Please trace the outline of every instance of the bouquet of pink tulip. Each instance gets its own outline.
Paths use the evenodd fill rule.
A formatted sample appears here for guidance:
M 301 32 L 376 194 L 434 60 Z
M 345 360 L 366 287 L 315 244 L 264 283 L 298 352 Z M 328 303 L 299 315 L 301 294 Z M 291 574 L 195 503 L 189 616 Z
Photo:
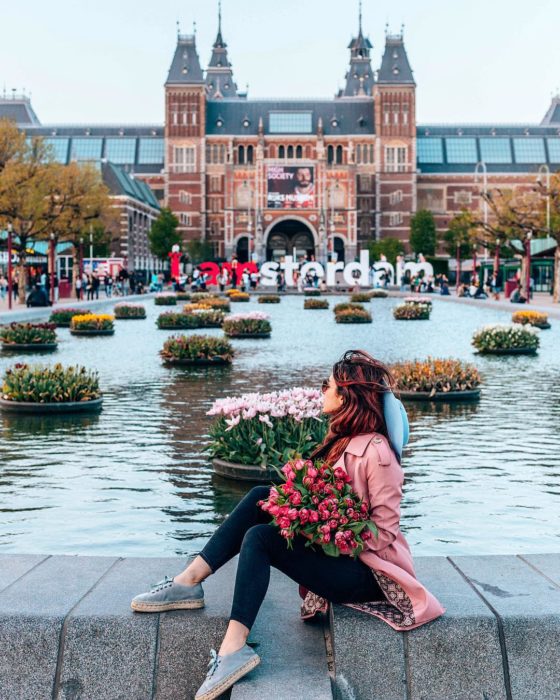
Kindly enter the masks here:
M 259 502 L 261 508 L 272 516 L 272 521 L 280 530 L 281 536 L 285 538 L 289 548 L 295 535 L 300 534 L 309 540 L 306 546 L 319 544 L 326 554 L 335 557 L 344 554 L 355 557 L 364 549 L 366 541 L 378 533 L 376 526 L 369 518 L 369 504 L 361 500 L 352 489 L 349 476 L 342 467 L 333 468 L 328 463 L 297 459 L 287 463 L 280 471 L 285 481 L 277 487 L 273 486 L 267 499 Z

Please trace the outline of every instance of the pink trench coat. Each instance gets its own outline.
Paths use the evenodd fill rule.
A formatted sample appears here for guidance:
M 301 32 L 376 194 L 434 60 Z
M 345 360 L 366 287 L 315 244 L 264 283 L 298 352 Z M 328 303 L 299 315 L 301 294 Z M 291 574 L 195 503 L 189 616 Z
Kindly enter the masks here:
M 414 629 L 442 615 L 446 611 L 439 602 L 416 578 L 410 548 L 399 528 L 401 499 L 404 476 L 402 469 L 386 438 L 378 433 L 359 434 L 352 438 L 344 452 L 334 465 L 345 469 L 350 477 L 354 491 L 364 500 L 370 504 L 370 514 L 378 529 L 378 535 L 367 542 L 367 548 L 358 556 L 371 570 L 385 596 L 385 600 L 351 604 L 347 606 L 380 618 L 396 630 L 403 631 Z M 301 616 L 306 619 L 327 608 L 327 602 L 313 593 L 300 589 L 304 601 L 302 605 Z

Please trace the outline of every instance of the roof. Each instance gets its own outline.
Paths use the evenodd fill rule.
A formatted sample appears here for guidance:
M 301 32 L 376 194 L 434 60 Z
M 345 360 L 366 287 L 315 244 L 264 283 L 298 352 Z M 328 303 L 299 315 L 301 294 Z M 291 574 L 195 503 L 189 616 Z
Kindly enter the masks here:
M 195 35 L 179 35 L 176 48 L 165 85 L 175 84 L 179 85 L 204 84 L 204 78 L 196 48 Z
M 352 134 L 357 135 L 369 135 L 374 133 L 374 122 L 373 99 L 370 97 L 347 100 L 329 99 L 316 99 L 250 100 L 228 99 L 207 102 L 206 135 L 225 135 L 254 136 L 258 134 L 258 123 L 262 117 L 265 135 L 282 135 L 277 129 L 270 130 L 270 115 L 276 113 L 287 113 L 296 120 L 300 116 L 311 114 L 310 126 L 308 130 L 293 131 L 292 129 L 282 132 L 297 135 L 317 134 L 319 120 L 322 120 L 324 134 L 328 136 Z
M 407 55 L 402 34 L 394 35 L 387 34 L 385 48 L 380 68 L 378 72 L 377 79 L 378 84 L 408 84 L 415 85 L 413 74 Z
M 0 98 L 0 119 L 6 118 L 15 121 L 18 126 L 37 125 L 41 124 L 31 105 L 30 98 L 26 96 L 15 96 L 12 98 Z
M 160 208 L 157 199 L 148 185 L 144 182 L 135 178 L 121 167 L 109 162 L 102 164 L 101 169 L 103 180 L 108 187 L 112 195 L 117 196 L 127 196 L 156 209 Z
M 546 114 L 541 123 L 541 125 L 545 126 L 550 125 L 556 125 L 560 126 L 560 95 L 557 95 L 552 98 L 550 106 Z

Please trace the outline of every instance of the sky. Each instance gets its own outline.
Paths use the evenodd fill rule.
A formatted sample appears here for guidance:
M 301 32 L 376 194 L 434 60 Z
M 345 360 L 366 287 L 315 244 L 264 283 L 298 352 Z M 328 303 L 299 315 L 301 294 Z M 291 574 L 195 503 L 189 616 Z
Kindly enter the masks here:
M 177 20 L 182 33 L 192 33 L 196 21 L 197 48 L 203 67 L 207 64 L 217 29 L 217 0 L 28 0 L 24 3 L 1 0 L 2 43 L 0 57 L 0 91 L 30 93 L 35 111 L 42 123 L 119 124 L 163 123 L 164 84 L 176 44 Z M 539 123 L 547 109 L 552 95 L 560 92 L 559 0 L 394 0 L 382 3 L 377 0 L 363 0 L 363 27 L 373 44 L 372 61 L 374 70 L 380 66 L 386 23 L 393 34 L 399 32 L 403 22 L 406 47 L 417 85 L 417 120 L 421 123 Z M 348 43 L 358 28 L 358 0 L 223 0 L 223 31 L 239 90 L 249 86 L 249 97 L 332 97 L 343 83 L 349 60 Z

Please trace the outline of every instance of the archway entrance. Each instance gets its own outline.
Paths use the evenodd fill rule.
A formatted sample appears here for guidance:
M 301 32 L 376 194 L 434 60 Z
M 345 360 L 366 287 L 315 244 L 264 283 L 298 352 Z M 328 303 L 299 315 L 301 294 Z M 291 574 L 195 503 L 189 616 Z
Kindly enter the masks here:
M 238 241 L 236 247 L 236 254 L 239 262 L 243 263 L 248 262 L 249 258 L 249 240 L 247 236 L 242 236 Z
M 315 254 L 315 246 L 313 234 L 306 224 L 298 220 L 289 219 L 278 222 L 270 231 L 266 243 L 266 261 L 279 261 L 284 257 L 288 255 L 294 256 L 295 260 L 300 261 L 303 257 L 310 261 Z
M 334 238 L 334 251 L 337 257 L 336 256 L 337 261 L 341 262 L 345 262 L 345 255 L 344 240 L 336 235 Z

